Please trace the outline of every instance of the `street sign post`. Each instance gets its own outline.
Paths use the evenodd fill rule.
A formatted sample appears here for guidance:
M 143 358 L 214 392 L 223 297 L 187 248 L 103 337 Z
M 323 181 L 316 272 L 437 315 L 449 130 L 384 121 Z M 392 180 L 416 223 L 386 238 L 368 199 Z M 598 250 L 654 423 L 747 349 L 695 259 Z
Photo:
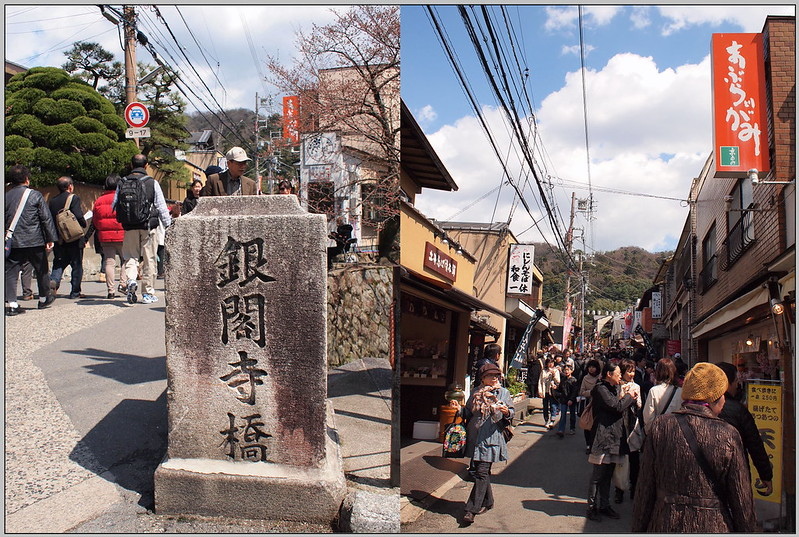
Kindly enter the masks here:
M 126 138 L 146 138 L 151 136 L 150 129 L 151 128 L 145 127 L 141 128 L 128 128 L 125 133 Z
M 132 102 L 126 106 L 124 113 L 125 119 L 129 126 L 136 129 L 139 129 L 146 126 L 149 121 L 150 116 L 149 111 L 145 105 L 139 102 Z

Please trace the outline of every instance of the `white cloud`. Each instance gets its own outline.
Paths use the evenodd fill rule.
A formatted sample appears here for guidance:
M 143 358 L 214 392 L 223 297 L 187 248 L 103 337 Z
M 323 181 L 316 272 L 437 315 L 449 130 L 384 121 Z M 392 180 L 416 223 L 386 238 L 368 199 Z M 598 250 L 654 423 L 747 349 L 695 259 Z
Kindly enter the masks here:
M 436 120 L 437 114 L 435 110 L 432 105 L 426 105 L 420 109 L 415 112 L 414 116 L 421 124 L 430 123 Z
M 579 16 L 579 8 L 572 6 L 566 7 L 546 7 L 545 10 L 547 17 L 545 24 L 545 29 L 550 32 L 576 29 Z M 583 10 L 583 21 L 586 26 L 593 27 L 600 27 L 609 24 L 615 16 L 621 12 L 623 8 L 618 6 L 586 6 Z
M 678 200 L 686 198 L 691 181 L 699 172 L 712 149 L 710 107 L 709 61 L 659 71 L 653 59 L 630 54 L 618 54 L 600 70 L 587 72 L 587 85 L 592 186 L 598 217 L 590 224 L 580 216 L 575 226 L 584 228 L 588 247 L 601 251 L 632 244 L 654 251 L 672 248 L 687 215 L 687 207 Z M 429 139 L 460 188 L 456 193 L 425 191 L 417 198 L 417 205 L 422 212 L 434 218 L 448 219 L 469 205 L 474 205 L 456 217 L 458 221 L 505 221 L 511 208 L 512 189 L 505 185 L 500 196 L 493 193 L 476 203 L 478 199 L 500 184 L 503 172 L 476 118 L 466 117 L 430 135 Z M 574 182 L 588 184 L 580 73 L 568 73 L 563 88 L 545 98 L 537 117 L 547 156 L 546 173 L 553 176 L 554 192 L 562 219 L 561 232 L 566 228 L 572 191 L 579 198 L 588 198 L 588 188 L 576 188 Z M 540 233 L 534 229 L 524 232 L 533 222 L 520 206 L 515 212 L 511 227 L 520 240 L 541 241 Z M 485 115 L 497 138 L 497 144 L 505 158 L 508 137 L 500 111 L 485 107 Z M 544 214 L 536 201 L 541 196 L 525 193 L 535 219 Z M 512 176 L 518 176 L 519 158 L 513 152 L 508 160 Z M 544 221 L 540 224 L 548 241 L 554 243 L 554 236 Z M 608 192 L 608 188 L 643 195 L 630 195 Z
M 574 7 L 559 8 L 553 7 L 546 7 L 545 10 L 547 17 L 545 24 L 545 29 L 551 32 L 566 29 L 570 29 L 575 26 L 578 18 L 578 9 Z
M 662 6 L 658 8 L 661 15 L 670 21 L 661 30 L 662 35 L 668 35 L 697 25 L 706 24 L 717 27 L 723 23 L 735 23 L 741 26 L 743 32 L 756 33 L 762 30 L 765 19 L 768 15 L 795 15 L 795 6 L 791 5 L 771 6 L 735 6 L 732 10 L 729 5 L 681 6 L 676 5 L 672 6 Z
M 610 23 L 615 16 L 620 13 L 623 8 L 619 6 L 588 6 L 584 8 L 584 16 L 592 21 L 597 26 L 604 26 Z
M 647 6 L 634 6 L 630 15 L 630 19 L 635 29 L 642 29 L 647 27 L 651 25 L 651 21 L 650 16 L 651 7 Z
M 572 55 L 580 57 L 581 50 L 580 45 L 574 45 L 570 46 L 564 45 L 561 50 L 561 55 Z M 595 47 L 589 44 L 584 47 L 587 54 L 596 49 Z

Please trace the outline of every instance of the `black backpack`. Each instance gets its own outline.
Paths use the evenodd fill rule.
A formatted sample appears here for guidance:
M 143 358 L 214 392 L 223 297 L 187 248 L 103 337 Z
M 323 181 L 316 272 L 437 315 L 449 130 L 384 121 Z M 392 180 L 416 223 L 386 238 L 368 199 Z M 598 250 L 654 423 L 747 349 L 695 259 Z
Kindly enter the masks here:
M 123 178 L 118 187 L 117 197 L 116 214 L 117 221 L 124 226 L 147 226 L 150 218 L 153 205 L 153 195 L 148 195 L 148 190 L 155 190 L 146 188 L 155 180 L 149 176 L 139 177 L 141 176 L 128 176 Z

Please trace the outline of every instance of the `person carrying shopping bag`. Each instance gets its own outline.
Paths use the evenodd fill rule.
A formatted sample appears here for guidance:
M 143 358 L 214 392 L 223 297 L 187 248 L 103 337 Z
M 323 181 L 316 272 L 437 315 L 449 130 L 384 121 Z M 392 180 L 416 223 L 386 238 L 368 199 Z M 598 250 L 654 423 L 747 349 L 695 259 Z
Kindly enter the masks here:
M 506 461 L 508 457 L 507 444 L 502 432 L 512 421 L 514 414 L 513 402 L 509 391 L 500 385 L 501 371 L 496 365 L 489 363 L 481 367 L 478 373 L 481 383 L 471 395 L 463 407 L 455 400 L 450 401 L 450 405 L 458 409 L 456 415 L 466 420 L 467 440 L 465 456 L 471 458 L 470 473 L 475 482 L 465 507 L 463 523 L 467 525 L 473 523 L 475 514 L 481 514 L 493 507 L 494 499 L 490 483 L 491 467 L 494 462 Z

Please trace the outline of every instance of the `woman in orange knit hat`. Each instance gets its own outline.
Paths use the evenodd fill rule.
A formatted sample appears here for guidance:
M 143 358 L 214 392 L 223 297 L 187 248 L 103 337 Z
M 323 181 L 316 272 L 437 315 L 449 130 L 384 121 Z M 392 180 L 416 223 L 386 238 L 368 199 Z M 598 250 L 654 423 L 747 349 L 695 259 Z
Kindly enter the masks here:
M 755 532 L 757 528 L 747 463 L 745 459 L 741 438 L 735 428 L 718 417 L 724 405 L 728 382 L 725 373 L 713 364 L 702 362 L 694 366 L 686 375 L 681 394 L 684 403 L 678 411 L 655 418 L 645 443 L 638 483 L 634 500 L 632 532 L 677 533 L 706 533 Z

